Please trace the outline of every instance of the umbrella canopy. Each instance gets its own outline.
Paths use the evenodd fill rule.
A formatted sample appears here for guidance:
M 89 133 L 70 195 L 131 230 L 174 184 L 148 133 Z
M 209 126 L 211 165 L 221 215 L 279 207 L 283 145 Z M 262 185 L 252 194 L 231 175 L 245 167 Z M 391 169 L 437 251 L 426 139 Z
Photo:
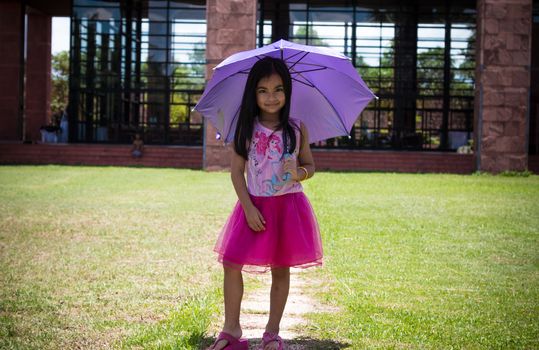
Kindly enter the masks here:
M 211 79 L 208 83 L 200 100 L 194 109 L 210 120 L 219 132 L 218 137 L 223 139 L 226 143 L 232 142 L 240 109 L 243 92 L 250 68 L 259 60 L 267 56 L 282 59 L 288 67 L 292 78 L 292 88 L 290 117 L 300 119 L 309 131 L 309 143 L 339 136 L 349 135 L 352 127 L 362 111 L 375 95 L 369 89 L 351 63 L 348 57 L 328 48 L 303 45 L 282 40 L 257 49 L 236 53 L 227 58 L 217 66 Z

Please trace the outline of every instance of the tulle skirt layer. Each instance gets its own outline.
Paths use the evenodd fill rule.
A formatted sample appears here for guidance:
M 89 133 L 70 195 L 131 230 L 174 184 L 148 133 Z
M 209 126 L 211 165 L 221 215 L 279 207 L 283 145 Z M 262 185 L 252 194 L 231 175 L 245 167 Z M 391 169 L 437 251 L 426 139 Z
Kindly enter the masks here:
M 224 265 L 248 272 L 265 272 L 273 268 L 292 267 L 304 268 L 322 264 L 323 252 L 318 224 L 311 205 L 302 191 L 278 196 L 263 197 L 251 196 L 253 203 L 258 209 L 266 221 L 265 230 L 259 232 L 251 230 L 247 223 L 243 209 L 238 201 L 220 234 L 214 249 L 218 254 L 218 260 Z

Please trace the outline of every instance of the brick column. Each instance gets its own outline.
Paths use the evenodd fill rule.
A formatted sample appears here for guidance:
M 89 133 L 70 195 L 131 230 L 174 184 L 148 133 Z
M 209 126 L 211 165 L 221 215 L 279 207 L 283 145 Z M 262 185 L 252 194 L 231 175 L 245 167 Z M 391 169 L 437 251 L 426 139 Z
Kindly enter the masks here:
M 206 78 L 210 79 L 214 67 L 224 59 L 230 55 L 239 51 L 247 50 L 255 48 L 256 38 L 256 0 L 207 0 L 207 38 L 206 57 L 207 61 L 206 70 Z M 205 121 L 205 130 L 204 168 L 208 170 L 217 170 L 229 168 L 230 162 L 230 151 L 231 145 L 225 147 L 222 141 L 216 139 L 216 129 L 209 123 Z
M 41 140 L 40 127 L 50 121 L 51 85 L 51 35 L 52 27 L 51 16 L 29 9 L 28 15 L 27 56 L 26 67 L 25 132 L 25 139 L 35 141 Z
M 531 40 L 531 22 L 532 0 L 478 0 L 477 56 L 475 108 L 475 130 L 474 141 L 477 157 L 477 170 L 496 173 L 507 170 L 514 171 L 526 171 L 528 160 L 528 123 L 530 80 Z
M 22 16 L 22 4 L 18 1 L 5 1 L 0 3 L 0 52 L 3 52 L 0 56 L 0 140 L 8 140 L 13 141 L 22 139 L 22 124 L 19 119 L 22 118 L 22 111 L 20 91 L 21 77 L 21 56 Z

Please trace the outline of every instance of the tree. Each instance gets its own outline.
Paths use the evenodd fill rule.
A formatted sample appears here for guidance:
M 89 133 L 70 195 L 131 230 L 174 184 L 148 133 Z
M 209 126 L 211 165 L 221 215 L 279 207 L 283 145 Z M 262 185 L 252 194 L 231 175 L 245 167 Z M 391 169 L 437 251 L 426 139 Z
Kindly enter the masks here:
M 68 51 L 62 51 L 52 56 L 52 81 L 51 104 L 51 108 L 54 113 L 64 109 L 67 105 L 68 101 L 68 89 L 69 67 L 69 55 Z
M 170 123 L 174 124 L 187 122 L 190 115 L 189 109 L 193 106 L 188 105 L 189 99 L 189 91 L 203 90 L 205 81 L 205 43 L 199 42 L 193 45 L 192 51 L 188 53 L 188 61 L 183 64 L 176 64 L 173 70 L 173 84 L 172 99 L 174 103 L 170 105 Z M 191 100 L 191 104 L 195 101 Z
M 361 55 L 356 57 L 356 66 L 358 71 L 363 79 L 376 95 L 393 94 L 394 76 L 394 40 L 391 40 L 388 46 L 385 47 L 380 58 L 379 65 L 374 67 L 367 64 Z M 382 103 L 386 103 L 383 100 Z
M 444 68 L 445 64 L 444 55 L 445 49 L 441 47 L 435 47 L 433 48 L 429 48 L 427 51 L 418 53 L 417 58 L 417 87 L 419 95 L 424 96 L 436 96 L 444 94 Z M 454 72 L 450 69 L 450 81 L 452 81 L 454 77 Z M 450 58 L 450 67 L 454 67 L 454 59 Z
M 294 37 L 298 40 L 293 40 L 296 41 L 307 40 L 307 29 L 309 29 L 308 32 L 308 42 L 306 42 L 307 45 L 320 46 L 326 46 L 324 47 L 330 46 L 322 40 L 319 36 L 318 32 L 311 26 L 312 27 L 302 26 L 298 26 L 294 34 Z

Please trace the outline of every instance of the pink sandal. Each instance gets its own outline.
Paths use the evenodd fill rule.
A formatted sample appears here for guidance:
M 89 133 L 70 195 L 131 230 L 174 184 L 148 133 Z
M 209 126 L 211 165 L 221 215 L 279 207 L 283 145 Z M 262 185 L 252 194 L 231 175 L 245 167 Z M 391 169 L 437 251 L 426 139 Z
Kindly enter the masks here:
M 281 337 L 277 334 L 266 332 L 264 332 L 261 345 L 260 345 L 259 349 L 264 349 L 270 342 L 277 341 L 278 343 L 278 350 L 283 350 L 283 341 Z
M 225 340 L 229 343 L 222 349 L 225 350 L 248 350 L 249 348 L 249 343 L 248 339 L 240 338 L 236 338 L 229 334 L 225 332 L 221 332 L 212 346 L 211 349 L 214 349 L 217 343 L 222 340 Z

